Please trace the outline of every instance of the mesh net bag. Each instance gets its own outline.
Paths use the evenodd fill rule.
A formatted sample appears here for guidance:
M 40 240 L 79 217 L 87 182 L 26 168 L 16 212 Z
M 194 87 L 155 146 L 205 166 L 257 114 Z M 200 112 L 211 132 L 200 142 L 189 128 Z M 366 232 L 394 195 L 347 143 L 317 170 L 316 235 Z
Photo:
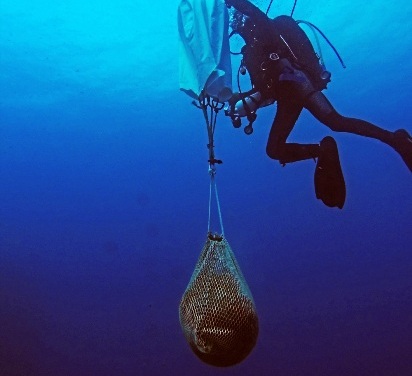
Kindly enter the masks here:
M 253 298 L 228 242 L 224 238 L 209 236 L 203 248 L 192 276 L 180 302 L 179 311 L 180 323 L 187 341 L 194 352 L 201 360 L 211 365 L 223 367 L 234 365 L 246 358 L 256 344 L 258 333 L 258 319 Z

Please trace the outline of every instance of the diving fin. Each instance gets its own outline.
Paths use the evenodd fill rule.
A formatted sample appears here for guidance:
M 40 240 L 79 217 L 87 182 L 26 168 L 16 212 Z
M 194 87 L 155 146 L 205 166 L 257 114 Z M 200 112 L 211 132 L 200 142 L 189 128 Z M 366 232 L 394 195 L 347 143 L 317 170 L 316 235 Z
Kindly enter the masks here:
M 412 136 L 404 129 L 400 129 L 395 131 L 393 135 L 393 139 L 391 143 L 392 147 L 397 151 L 411 172 L 412 172 Z
M 322 200 L 324 204 L 330 207 L 337 207 L 342 209 L 344 205 L 346 196 L 346 186 L 340 162 L 336 141 L 331 136 L 326 136 L 320 143 L 320 154 L 318 159 L 314 176 L 315 192 L 318 199 Z

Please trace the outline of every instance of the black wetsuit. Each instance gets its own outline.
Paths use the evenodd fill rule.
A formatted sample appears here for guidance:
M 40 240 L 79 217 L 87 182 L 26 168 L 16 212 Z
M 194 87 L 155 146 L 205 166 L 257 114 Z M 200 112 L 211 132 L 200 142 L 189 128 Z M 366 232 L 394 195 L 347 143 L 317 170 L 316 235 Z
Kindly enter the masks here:
M 307 109 L 314 117 L 334 131 L 339 132 L 347 132 L 377 139 L 390 145 L 393 138 L 393 133 L 380 128 L 366 121 L 342 116 L 334 108 L 326 97 L 321 91 L 325 88 L 328 81 L 322 82 L 320 75 L 322 70 L 312 45 L 304 32 L 292 18 L 287 16 L 281 16 L 274 19 L 269 18 L 258 8 L 246 0 L 226 0 L 227 5 L 231 6 L 250 18 L 243 29 L 238 32 L 246 42 L 243 52 L 245 64 L 250 74 L 254 87 L 261 92 L 264 98 L 271 97 L 277 101 L 277 112 L 270 131 L 266 151 L 269 157 L 278 160 L 283 164 L 318 157 L 320 152 L 319 144 L 307 144 L 287 143 L 286 141 L 296 122 L 303 108 Z

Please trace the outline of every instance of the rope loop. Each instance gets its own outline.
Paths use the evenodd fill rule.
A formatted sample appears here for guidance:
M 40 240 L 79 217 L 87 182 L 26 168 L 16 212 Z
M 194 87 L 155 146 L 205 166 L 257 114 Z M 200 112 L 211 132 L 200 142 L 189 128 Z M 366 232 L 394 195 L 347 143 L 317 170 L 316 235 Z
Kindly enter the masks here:
M 202 110 L 205 120 L 207 129 L 208 137 L 208 141 L 207 147 L 209 151 L 209 175 L 213 169 L 215 175 L 215 164 L 221 164 L 223 160 L 216 159 L 214 153 L 214 134 L 216 126 L 216 122 L 218 113 L 224 107 L 224 103 L 220 102 L 214 98 L 213 98 L 208 95 L 205 95 L 203 91 L 198 99 L 198 104 L 194 100 L 192 103 L 197 107 Z M 208 113 L 208 108 L 210 110 Z

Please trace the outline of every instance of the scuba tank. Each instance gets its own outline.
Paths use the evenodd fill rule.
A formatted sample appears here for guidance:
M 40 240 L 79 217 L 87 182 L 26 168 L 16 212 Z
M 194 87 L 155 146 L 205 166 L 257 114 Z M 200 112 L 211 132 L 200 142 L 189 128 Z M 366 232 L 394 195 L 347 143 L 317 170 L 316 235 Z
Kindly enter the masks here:
M 262 101 L 262 94 L 258 91 L 247 96 L 243 99 L 238 100 L 235 104 L 233 110 L 234 110 L 234 114 L 240 117 L 246 117 L 248 114 L 248 112 L 254 112 L 258 109 L 270 105 L 276 101 L 273 99 L 269 99 Z
M 259 106 L 259 102 L 261 98 L 261 96 L 260 92 L 256 92 L 256 93 L 250 95 L 242 99 L 235 103 L 234 109 L 234 113 L 239 117 L 243 117 L 247 116 L 247 109 L 245 108 L 248 108 L 250 112 L 255 111 Z
M 253 134 L 253 129 L 252 125 L 256 118 L 256 110 L 274 103 L 276 99 L 270 98 L 262 100 L 262 94 L 258 91 L 252 90 L 246 93 L 235 93 L 229 101 L 229 105 L 224 108 L 225 115 L 230 117 L 235 128 L 239 128 L 241 125 L 241 117 L 247 117 L 249 124 L 244 128 L 244 132 L 248 135 Z

